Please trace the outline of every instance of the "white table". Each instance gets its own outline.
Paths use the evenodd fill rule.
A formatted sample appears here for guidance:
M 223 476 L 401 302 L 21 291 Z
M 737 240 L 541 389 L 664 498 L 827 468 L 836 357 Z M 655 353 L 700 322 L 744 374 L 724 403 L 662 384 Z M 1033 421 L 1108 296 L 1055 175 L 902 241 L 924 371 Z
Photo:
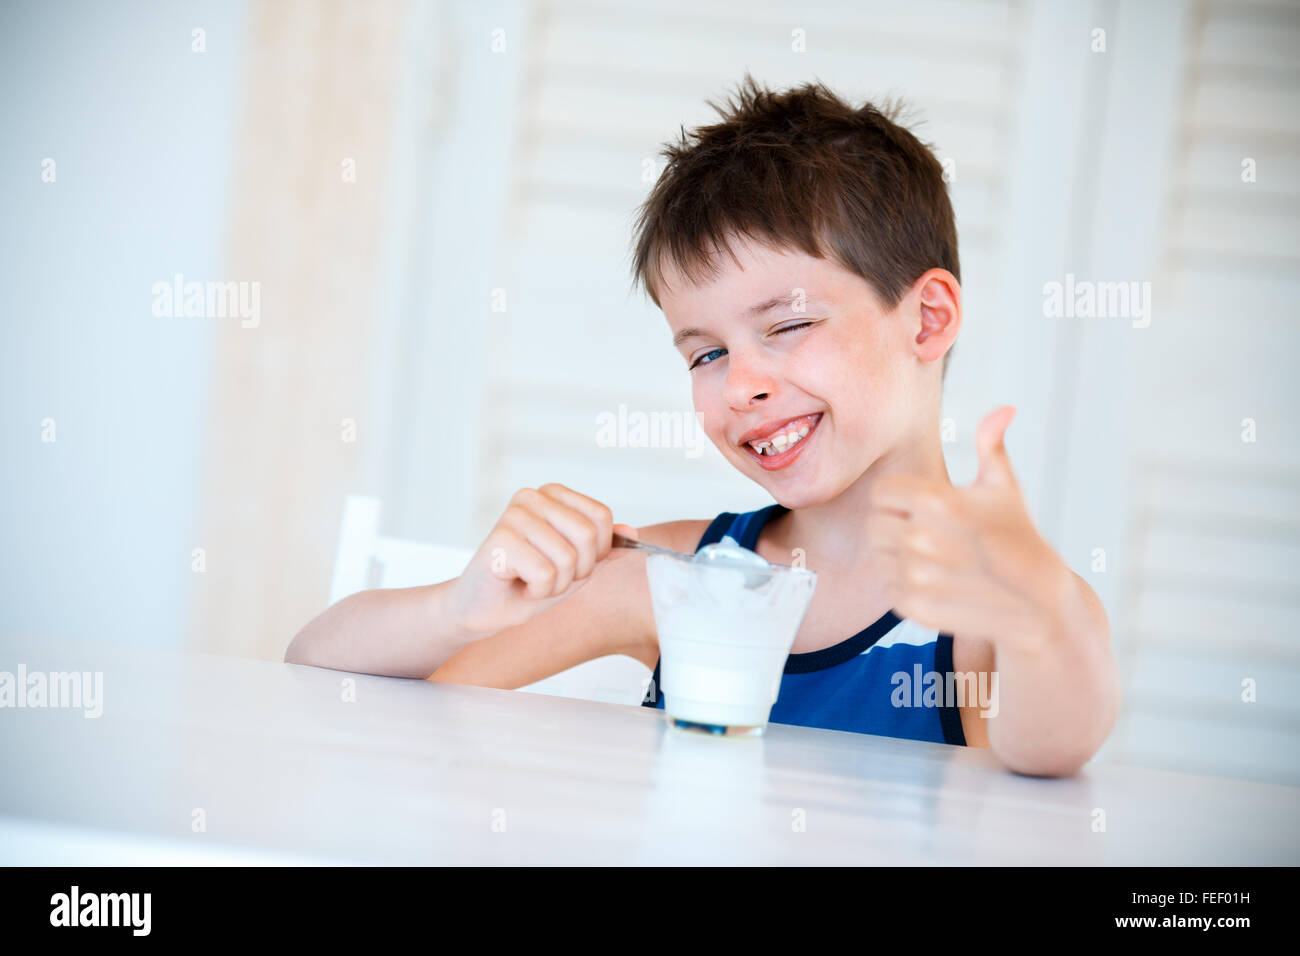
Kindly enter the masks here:
M 764 738 L 722 740 L 668 728 L 661 711 L 490 689 L 365 676 L 300 666 L 140 647 L 64 642 L 11 634 L 0 636 L 0 670 L 103 672 L 103 716 L 91 719 L 72 709 L 0 709 L 0 864 L 379 863 L 804 864 L 1300 864 L 1299 788 L 1098 764 L 1067 780 L 1031 779 L 1001 769 L 989 751 L 773 724 Z M 1105 811 L 1105 832 L 1093 831 L 1095 807 Z M 347 679 L 355 680 L 355 703 L 341 700 Z M 191 828 L 196 807 L 206 816 L 206 832 Z

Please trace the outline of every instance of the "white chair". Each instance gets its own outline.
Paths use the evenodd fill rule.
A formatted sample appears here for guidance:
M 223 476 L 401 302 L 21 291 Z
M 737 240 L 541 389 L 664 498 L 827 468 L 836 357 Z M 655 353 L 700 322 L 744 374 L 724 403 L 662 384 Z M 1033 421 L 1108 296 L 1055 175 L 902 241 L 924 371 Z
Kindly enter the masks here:
M 460 575 L 474 552 L 467 549 L 411 542 L 379 535 L 379 523 L 382 506 L 377 498 L 355 495 L 346 498 L 329 600 L 331 605 L 349 595 L 370 588 L 397 588 L 437 583 Z M 643 663 L 625 655 L 612 655 L 588 661 L 519 689 L 523 691 L 613 703 L 638 705 L 642 700 L 651 675 Z

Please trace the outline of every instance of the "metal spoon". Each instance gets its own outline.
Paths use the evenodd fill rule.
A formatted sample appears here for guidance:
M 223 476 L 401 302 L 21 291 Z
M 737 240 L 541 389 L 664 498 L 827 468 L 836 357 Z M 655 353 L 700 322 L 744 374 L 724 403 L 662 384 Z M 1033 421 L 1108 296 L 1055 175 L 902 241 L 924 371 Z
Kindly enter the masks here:
M 695 556 L 678 552 L 652 543 L 630 538 L 614 531 L 612 546 L 620 548 L 644 550 L 663 554 L 685 560 L 693 560 Z
M 693 554 L 684 554 L 656 545 L 613 533 L 613 547 L 640 549 L 663 554 L 700 565 L 707 565 L 711 567 L 734 569 L 746 572 L 745 587 L 751 589 L 759 587 L 771 577 L 772 565 L 755 552 L 741 548 L 731 536 L 724 536 L 722 542 L 707 545 Z M 724 545 L 726 541 L 731 541 L 732 549 Z

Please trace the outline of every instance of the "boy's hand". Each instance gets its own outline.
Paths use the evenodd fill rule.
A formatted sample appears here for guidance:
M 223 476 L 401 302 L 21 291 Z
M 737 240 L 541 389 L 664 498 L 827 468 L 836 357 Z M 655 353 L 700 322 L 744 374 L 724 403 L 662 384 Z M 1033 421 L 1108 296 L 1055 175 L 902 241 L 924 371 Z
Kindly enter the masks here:
M 567 597 L 587 582 L 600 564 L 622 559 L 632 551 L 612 548 L 612 534 L 616 531 L 636 539 L 637 528 L 614 523 L 608 506 L 561 484 L 550 482 L 537 489 L 520 489 L 460 576 L 452 582 L 451 615 L 462 632 L 480 637 L 523 623 Z
M 970 487 L 958 488 L 932 480 L 899 475 L 885 475 L 873 486 L 867 532 L 875 567 L 884 578 L 898 614 L 939 632 L 988 641 L 996 646 L 1016 642 L 1028 647 L 1050 634 L 1071 582 L 1073 574 L 1032 525 L 1002 439 L 1016 409 L 1004 405 L 988 415 L 977 429 L 978 475 Z

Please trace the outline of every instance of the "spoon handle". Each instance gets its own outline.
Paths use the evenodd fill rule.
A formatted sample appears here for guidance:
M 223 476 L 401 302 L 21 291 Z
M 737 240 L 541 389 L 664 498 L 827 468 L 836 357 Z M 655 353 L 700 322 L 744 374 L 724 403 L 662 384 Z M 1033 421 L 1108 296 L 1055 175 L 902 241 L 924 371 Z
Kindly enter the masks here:
M 612 545 L 613 547 L 644 550 L 663 554 L 678 558 L 690 558 L 690 555 L 684 555 L 670 549 L 647 542 L 629 538 L 614 531 Z

